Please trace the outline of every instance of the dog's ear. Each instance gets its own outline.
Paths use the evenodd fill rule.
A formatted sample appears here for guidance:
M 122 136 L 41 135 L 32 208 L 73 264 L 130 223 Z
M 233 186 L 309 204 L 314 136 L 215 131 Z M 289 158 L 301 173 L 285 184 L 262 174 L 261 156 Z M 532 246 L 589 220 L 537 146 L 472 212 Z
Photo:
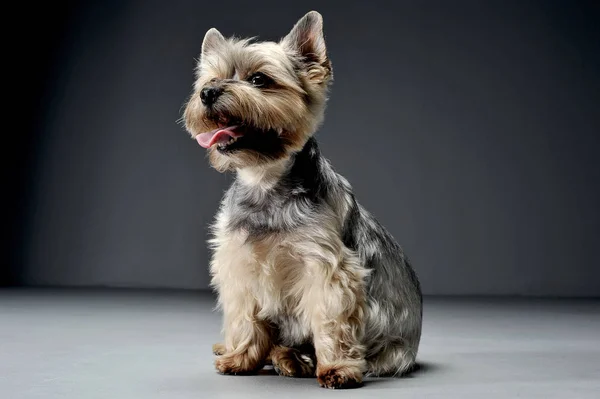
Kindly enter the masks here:
M 281 44 L 289 51 L 300 56 L 303 61 L 308 65 L 309 78 L 314 81 L 318 81 L 322 82 L 327 80 L 331 74 L 331 64 L 327 56 L 326 47 L 323 32 L 323 19 L 320 13 L 314 11 L 310 11 L 298 21 L 288 35 L 281 40 Z
M 218 48 L 219 46 L 225 44 L 226 40 L 220 32 L 216 28 L 212 28 L 207 31 L 203 40 L 202 47 L 202 56 Z

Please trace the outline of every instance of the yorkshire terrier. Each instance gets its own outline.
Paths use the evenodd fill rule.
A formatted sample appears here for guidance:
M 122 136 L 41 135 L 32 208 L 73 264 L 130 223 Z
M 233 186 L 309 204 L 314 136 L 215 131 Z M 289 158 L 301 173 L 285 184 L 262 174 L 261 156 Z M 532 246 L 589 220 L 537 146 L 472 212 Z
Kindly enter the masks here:
M 329 388 L 350 388 L 362 385 L 363 376 L 403 375 L 414 367 L 420 339 L 422 322 L 422 298 L 419 281 L 402 249 L 387 230 L 357 202 L 348 181 L 336 172 L 320 152 L 314 134 L 323 119 L 329 85 L 332 80 L 332 65 L 327 55 L 320 13 L 312 11 L 299 20 L 288 35 L 278 42 L 258 42 L 248 39 L 225 38 L 217 29 L 209 29 L 203 40 L 194 91 L 186 105 L 183 119 L 187 130 L 208 153 L 211 165 L 220 172 L 234 171 L 236 178 L 224 196 L 217 214 L 210 243 L 213 253 L 210 265 L 211 284 L 218 294 L 218 303 L 223 312 L 224 344 L 214 344 L 216 370 L 224 374 L 244 374 L 256 372 L 269 363 L 279 375 L 294 377 L 315 377 L 321 386 Z

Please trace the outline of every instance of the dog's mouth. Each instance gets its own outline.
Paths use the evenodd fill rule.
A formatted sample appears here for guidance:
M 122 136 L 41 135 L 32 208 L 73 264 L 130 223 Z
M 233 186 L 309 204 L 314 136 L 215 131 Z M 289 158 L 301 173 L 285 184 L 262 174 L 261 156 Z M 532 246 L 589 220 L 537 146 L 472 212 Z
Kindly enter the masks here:
M 225 123 L 218 123 L 219 127 L 211 131 L 198 134 L 195 138 L 199 145 L 206 149 L 214 147 L 220 152 L 224 154 L 232 153 L 241 150 L 252 150 L 267 154 L 276 151 L 281 145 L 281 139 L 282 129 L 276 129 L 262 130 L 244 122 L 231 120 Z
M 238 125 L 232 125 L 234 126 L 220 127 L 209 132 L 201 133 L 196 136 L 196 139 L 200 146 L 204 148 L 209 148 L 216 144 L 220 148 L 224 148 L 236 142 L 238 138 L 243 136 L 244 132 Z

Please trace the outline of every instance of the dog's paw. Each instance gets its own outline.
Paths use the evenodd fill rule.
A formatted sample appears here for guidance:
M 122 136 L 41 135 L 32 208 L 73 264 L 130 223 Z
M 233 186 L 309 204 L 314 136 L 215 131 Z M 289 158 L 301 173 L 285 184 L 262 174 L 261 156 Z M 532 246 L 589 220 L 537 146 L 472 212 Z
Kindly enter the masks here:
M 224 354 L 216 359 L 215 366 L 218 372 L 222 374 L 235 375 L 242 375 L 253 374 L 259 371 L 264 366 L 256 360 L 252 359 L 246 354 L 238 354 L 232 355 Z
M 296 349 L 284 347 L 275 347 L 271 352 L 271 360 L 274 370 L 280 375 L 290 377 L 315 377 L 315 359 L 309 355 L 302 353 Z
M 317 380 L 321 387 L 332 389 L 348 389 L 357 388 L 363 385 L 362 380 L 362 373 L 359 368 L 352 366 L 344 366 L 322 367 L 320 366 L 317 371 Z
M 214 355 L 219 356 L 223 355 L 226 353 L 226 349 L 224 344 L 220 343 L 215 343 L 214 345 L 213 343 L 212 350 Z

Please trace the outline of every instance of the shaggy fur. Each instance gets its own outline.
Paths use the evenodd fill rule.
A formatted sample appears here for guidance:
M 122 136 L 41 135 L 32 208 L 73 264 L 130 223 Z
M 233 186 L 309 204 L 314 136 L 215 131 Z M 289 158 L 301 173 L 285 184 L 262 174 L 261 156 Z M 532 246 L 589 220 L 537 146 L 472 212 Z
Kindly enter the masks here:
M 310 12 L 279 43 L 226 39 L 215 29 L 208 30 L 203 43 L 194 92 L 187 105 L 184 116 L 186 127 L 193 137 L 233 126 L 237 133 L 227 141 L 220 141 L 209 147 L 209 160 L 218 171 L 235 171 L 236 178 L 224 197 L 213 226 L 211 276 L 224 316 L 224 344 L 214 345 L 217 371 L 227 374 L 253 373 L 270 363 L 280 375 L 300 377 L 315 376 L 320 385 L 329 388 L 348 388 L 359 386 L 365 373 L 376 375 L 402 375 L 414 365 L 421 335 L 422 301 L 418 279 L 401 248 L 387 231 L 356 201 L 349 183 L 332 169 L 330 164 L 321 154 L 313 135 L 323 118 L 328 86 L 332 79 L 331 63 L 327 57 L 320 13 Z M 214 102 L 209 103 L 200 95 L 207 87 L 216 90 Z

